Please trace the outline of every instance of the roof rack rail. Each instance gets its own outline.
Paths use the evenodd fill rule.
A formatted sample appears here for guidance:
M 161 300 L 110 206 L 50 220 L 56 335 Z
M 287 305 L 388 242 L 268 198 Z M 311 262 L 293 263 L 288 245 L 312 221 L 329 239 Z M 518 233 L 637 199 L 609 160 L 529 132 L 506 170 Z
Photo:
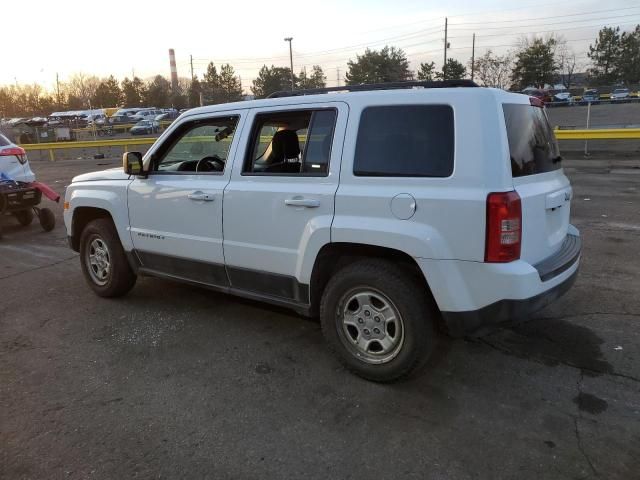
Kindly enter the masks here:
M 369 84 L 348 85 L 335 87 L 320 88 L 288 91 L 278 91 L 270 94 L 267 98 L 278 98 L 319 94 L 346 91 L 350 92 L 359 91 L 387 90 L 396 89 L 406 89 L 415 87 L 430 88 L 474 87 L 479 87 L 473 80 L 460 79 L 458 80 L 426 81 L 410 81 Z

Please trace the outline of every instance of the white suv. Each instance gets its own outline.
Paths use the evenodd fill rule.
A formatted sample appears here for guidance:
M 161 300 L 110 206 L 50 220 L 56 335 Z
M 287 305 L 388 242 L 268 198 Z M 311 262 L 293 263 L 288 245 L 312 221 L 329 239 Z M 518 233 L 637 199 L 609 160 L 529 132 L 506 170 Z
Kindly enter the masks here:
M 581 246 L 579 233 L 569 222 L 572 189 L 563 171 L 554 137 L 539 99 L 480 87 L 467 81 L 340 87 L 350 93 L 334 93 L 329 89 L 276 94 L 274 98 L 191 109 L 178 118 L 143 157 L 133 152 L 124 154 L 124 168 L 86 174 L 74 178 L 66 193 L 65 220 L 71 248 L 79 252 L 84 276 L 98 296 L 120 296 L 132 289 L 138 275 L 159 276 L 288 307 L 306 315 L 319 316 L 326 340 L 347 368 L 370 380 L 390 381 L 410 374 L 423 364 L 434 349 L 437 326 L 457 337 L 489 324 L 522 318 L 565 293 L 577 276 Z

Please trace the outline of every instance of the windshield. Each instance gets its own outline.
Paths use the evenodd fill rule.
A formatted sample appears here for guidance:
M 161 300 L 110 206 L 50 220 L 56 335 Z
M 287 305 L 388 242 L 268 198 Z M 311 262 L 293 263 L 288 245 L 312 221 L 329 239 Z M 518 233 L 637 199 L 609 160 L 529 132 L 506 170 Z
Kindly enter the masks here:
M 628 91 L 628 89 L 617 89 L 613 92 L 616 93 L 627 93 Z
M 503 108 L 508 138 L 512 171 L 512 177 L 517 177 L 547 172 L 559 169 L 561 159 L 554 134 L 543 108 L 522 104 L 504 104 Z

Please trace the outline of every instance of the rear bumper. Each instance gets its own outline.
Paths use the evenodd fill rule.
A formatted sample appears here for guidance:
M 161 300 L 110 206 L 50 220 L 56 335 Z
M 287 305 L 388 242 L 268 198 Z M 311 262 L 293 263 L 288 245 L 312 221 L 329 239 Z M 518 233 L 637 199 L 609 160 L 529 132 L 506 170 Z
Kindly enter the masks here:
M 455 337 L 460 337 L 487 326 L 507 322 L 516 322 L 526 319 L 532 314 L 548 305 L 566 293 L 577 279 L 578 271 L 577 267 L 572 274 L 560 283 L 546 291 L 527 299 L 511 300 L 501 300 L 474 311 L 458 312 L 442 312 L 444 322 L 449 334 Z
M 447 260 L 437 260 L 417 259 L 431 288 L 434 297 L 440 309 L 447 330 L 453 336 L 464 336 L 484 326 L 525 319 L 533 313 L 545 307 L 568 291 L 577 277 L 581 252 L 581 240 L 577 229 L 571 225 L 568 235 L 559 251 L 535 265 L 530 264 L 523 260 L 503 264 Z
M 41 201 L 42 193 L 37 189 L 20 182 L 0 182 L 0 213 L 13 212 L 27 209 L 38 205 Z

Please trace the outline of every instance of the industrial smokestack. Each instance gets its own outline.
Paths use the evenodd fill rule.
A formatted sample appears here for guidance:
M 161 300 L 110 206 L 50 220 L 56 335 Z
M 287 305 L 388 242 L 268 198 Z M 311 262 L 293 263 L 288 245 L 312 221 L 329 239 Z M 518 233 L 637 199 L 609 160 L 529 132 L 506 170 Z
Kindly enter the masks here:
M 170 64 L 171 78 L 171 85 L 174 92 L 178 90 L 178 79 L 176 63 L 175 57 L 175 53 L 174 49 L 169 49 Z

